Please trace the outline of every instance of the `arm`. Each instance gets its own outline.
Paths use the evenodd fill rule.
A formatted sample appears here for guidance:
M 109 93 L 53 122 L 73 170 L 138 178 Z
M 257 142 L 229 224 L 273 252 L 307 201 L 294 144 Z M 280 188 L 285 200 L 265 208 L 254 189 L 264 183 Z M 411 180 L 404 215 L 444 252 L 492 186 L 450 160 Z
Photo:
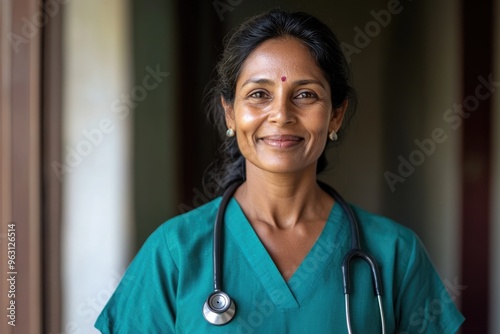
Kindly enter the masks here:
M 149 237 L 128 268 L 116 290 L 96 321 L 95 327 L 103 333 L 146 333 L 175 332 L 175 321 L 176 313 L 175 301 L 178 271 L 169 251 L 164 234 L 164 225 L 162 225 Z
M 429 258 L 423 246 L 417 236 L 413 234 L 411 250 L 406 258 L 407 260 L 403 265 L 403 270 L 401 273 L 401 280 L 395 307 L 396 311 L 399 316 L 396 320 L 398 324 L 399 334 L 416 333 L 438 333 L 451 334 L 457 332 L 464 319 L 453 302 L 459 296 L 455 295 L 458 291 L 449 291 L 454 294 L 452 297 L 443 284 Z

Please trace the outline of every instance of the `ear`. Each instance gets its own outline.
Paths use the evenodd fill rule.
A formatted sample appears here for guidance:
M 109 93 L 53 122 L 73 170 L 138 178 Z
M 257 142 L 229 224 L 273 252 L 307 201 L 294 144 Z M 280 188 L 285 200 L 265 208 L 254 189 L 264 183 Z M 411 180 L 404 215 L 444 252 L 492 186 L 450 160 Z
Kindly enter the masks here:
M 223 108 L 225 112 L 225 116 L 226 124 L 227 128 L 235 129 L 234 114 L 234 110 L 233 105 L 229 104 L 221 95 L 221 103 Z
M 329 132 L 333 130 L 337 133 L 342 124 L 343 119 L 348 106 L 348 101 L 349 100 L 345 99 L 342 104 L 342 105 L 336 108 L 333 108 L 332 113 L 332 114 L 329 126 Z

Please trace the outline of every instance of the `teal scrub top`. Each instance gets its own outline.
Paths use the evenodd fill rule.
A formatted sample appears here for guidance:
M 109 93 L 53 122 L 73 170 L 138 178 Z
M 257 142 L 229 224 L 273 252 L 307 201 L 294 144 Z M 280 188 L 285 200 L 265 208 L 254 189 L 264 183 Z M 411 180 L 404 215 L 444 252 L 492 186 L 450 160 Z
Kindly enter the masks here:
M 214 326 L 205 320 L 202 313 L 204 302 L 213 291 L 212 250 L 213 228 L 217 210 L 221 199 L 218 198 L 192 211 L 174 218 L 161 225 L 147 240 L 125 273 L 119 285 L 94 325 L 103 333 L 340 333 L 347 333 L 341 267 L 343 257 L 350 247 L 349 221 L 339 204 L 334 205 L 322 233 L 300 266 L 289 280 L 285 281 L 234 198 L 229 203 L 225 216 L 222 271 L 223 290 L 236 302 L 236 317 L 225 326 Z M 422 244 L 412 231 L 386 218 L 371 214 L 352 206 L 359 221 L 362 247 L 373 255 L 378 262 L 384 289 L 383 302 L 387 333 L 456 333 L 464 319 L 453 302 L 460 292 L 452 286 L 457 282 L 446 282 L 449 292 L 438 276 Z M 354 333 L 381 333 L 379 312 L 368 265 L 363 260 L 357 260 L 351 264 L 352 291 L 350 301 L 351 320 Z

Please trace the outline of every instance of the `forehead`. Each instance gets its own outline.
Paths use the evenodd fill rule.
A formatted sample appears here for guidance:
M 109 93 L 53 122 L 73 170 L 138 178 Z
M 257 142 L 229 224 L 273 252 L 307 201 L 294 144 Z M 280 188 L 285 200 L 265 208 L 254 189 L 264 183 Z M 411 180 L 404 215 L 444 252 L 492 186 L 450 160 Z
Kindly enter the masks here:
M 243 63 L 238 82 L 242 82 L 250 77 L 264 77 L 277 80 L 285 76 L 291 80 L 300 79 L 312 78 L 323 81 L 326 81 L 322 71 L 316 63 L 308 47 L 299 40 L 292 37 L 284 37 L 267 40 L 260 45 L 247 57 Z

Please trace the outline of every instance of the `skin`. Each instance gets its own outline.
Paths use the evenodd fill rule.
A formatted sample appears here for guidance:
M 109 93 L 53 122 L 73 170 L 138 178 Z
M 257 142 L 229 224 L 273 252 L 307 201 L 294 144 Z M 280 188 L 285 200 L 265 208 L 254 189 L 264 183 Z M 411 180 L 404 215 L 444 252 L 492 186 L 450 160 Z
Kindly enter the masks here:
M 239 148 L 246 160 L 247 181 L 238 188 L 235 197 L 247 218 L 285 280 L 289 280 L 309 252 L 321 233 L 334 203 L 333 199 L 320 189 L 316 182 L 316 169 L 317 161 L 324 149 L 329 132 L 340 128 L 347 105 L 347 100 L 337 109 L 333 108 L 329 83 L 312 57 L 307 47 L 295 38 L 287 37 L 268 40 L 255 49 L 244 62 L 237 82 L 234 103 L 230 104 L 221 99 L 226 115 L 226 125 L 235 131 Z

